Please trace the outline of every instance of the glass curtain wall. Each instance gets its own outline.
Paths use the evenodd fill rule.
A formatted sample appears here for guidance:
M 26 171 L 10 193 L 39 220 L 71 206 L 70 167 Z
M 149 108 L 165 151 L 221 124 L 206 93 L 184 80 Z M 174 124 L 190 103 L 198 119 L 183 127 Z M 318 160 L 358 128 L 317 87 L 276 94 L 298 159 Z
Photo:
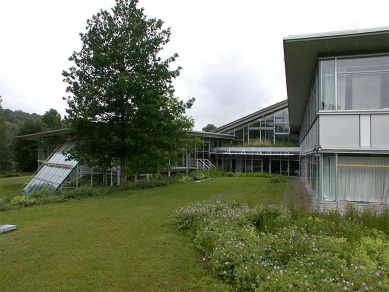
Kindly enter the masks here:
M 237 128 L 228 133 L 235 135 L 235 139 L 232 144 L 239 145 L 237 144 L 243 145 L 261 143 L 267 144 L 286 143 L 293 143 L 297 144 L 298 136 L 293 134 L 290 134 L 288 109 L 286 108 L 278 111 L 269 115 L 259 118 Z
M 369 110 L 389 108 L 389 56 L 372 56 L 361 58 L 337 58 L 320 61 L 321 83 L 321 109 L 326 110 Z

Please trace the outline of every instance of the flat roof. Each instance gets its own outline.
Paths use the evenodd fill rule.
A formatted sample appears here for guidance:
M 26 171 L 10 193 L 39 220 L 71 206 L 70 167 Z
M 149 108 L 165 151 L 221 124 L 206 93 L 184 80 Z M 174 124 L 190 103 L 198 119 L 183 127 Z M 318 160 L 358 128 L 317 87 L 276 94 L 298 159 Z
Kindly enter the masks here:
M 317 64 L 318 58 L 324 57 L 365 54 L 368 53 L 389 53 L 389 27 L 376 28 L 344 31 L 299 35 L 286 37 L 283 41 L 284 51 L 285 70 L 289 105 L 289 118 L 290 128 L 292 133 L 298 133 L 304 118 L 305 107 L 308 97 L 310 88 L 314 75 Z

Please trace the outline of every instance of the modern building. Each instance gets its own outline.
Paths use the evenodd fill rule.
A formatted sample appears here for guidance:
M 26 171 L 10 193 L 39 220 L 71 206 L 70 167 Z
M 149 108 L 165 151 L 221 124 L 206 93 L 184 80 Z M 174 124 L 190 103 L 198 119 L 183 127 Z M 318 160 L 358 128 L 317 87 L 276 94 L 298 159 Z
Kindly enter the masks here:
M 288 175 L 298 175 L 299 163 L 299 147 L 297 147 L 297 135 L 289 134 L 288 113 L 288 102 L 285 100 L 216 129 L 212 132 L 192 131 L 188 132 L 189 136 L 196 137 L 202 140 L 202 145 L 198 145 L 189 153 L 183 154 L 180 161 L 170 169 L 165 171 L 170 173 L 175 172 L 187 173 L 193 170 L 200 169 L 208 170 L 214 167 L 222 168 L 228 171 L 239 172 L 264 172 Z M 94 186 L 101 185 L 120 185 L 120 168 L 116 166 L 104 171 L 96 167 L 89 167 L 77 161 L 67 159 L 66 152 L 71 149 L 76 142 L 79 142 L 86 138 L 71 135 L 69 129 L 63 129 L 21 136 L 18 139 L 38 141 L 38 170 L 23 189 L 22 193 L 28 193 L 35 190 L 44 189 L 54 191 L 59 189 L 74 188 L 86 185 Z
M 229 171 L 277 173 L 287 175 L 299 175 L 320 204 L 336 206 L 350 202 L 377 204 L 384 206 L 389 202 L 389 27 L 383 28 L 305 35 L 291 36 L 284 39 L 284 58 L 288 99 L 268 107 L 218 128 L 212 132 L 191 131 L 187 134 L 198 137 L 204 142 L 203 146 L 195 147 L 191 153 L 184 154 L 180 162 L 171 171 L 187 172 L 199 168 L 207 169 L 217 166 Z M 40 169 L 23 191 L 28 192 L 40 188 L 47 188 L 53 190 L 69 187 L 77 187 L 85 184 L 94 185 L 102 184 L 109 185 L 119 184 L 119 168 L 115 167 L 104 172 L 96 168 L 90 168 L 75 161 L 67 161 L 63 152 L 72 147 L 79 137 L 70 137 L 68 129 L 19 137 L 23 139 L 40 140 L 39 155 Z
M 319 202 L 334 202 L 338 205 L 343 202 L 355 202 L 384 204 L 389 203 L 389 27 L 365 30 L 345 31 L 321 34 L 291 36 L 284 39 L 285 68 L 289 106 L 289 119 L 291 133 L 299 134 L 300 156 L 300 174 L 309 189 L 316 195 Z

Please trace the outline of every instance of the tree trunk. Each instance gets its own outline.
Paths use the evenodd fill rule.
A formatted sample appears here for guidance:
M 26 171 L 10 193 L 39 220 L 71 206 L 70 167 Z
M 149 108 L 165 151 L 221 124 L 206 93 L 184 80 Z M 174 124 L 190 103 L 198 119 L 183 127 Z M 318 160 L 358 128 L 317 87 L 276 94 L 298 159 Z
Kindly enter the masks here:
M 127 186 L 126 166 L 126 157 L 124 156 L 125 157 L 121 157 L 121 163 L 120 180 L 120 188 L 125 189 Z

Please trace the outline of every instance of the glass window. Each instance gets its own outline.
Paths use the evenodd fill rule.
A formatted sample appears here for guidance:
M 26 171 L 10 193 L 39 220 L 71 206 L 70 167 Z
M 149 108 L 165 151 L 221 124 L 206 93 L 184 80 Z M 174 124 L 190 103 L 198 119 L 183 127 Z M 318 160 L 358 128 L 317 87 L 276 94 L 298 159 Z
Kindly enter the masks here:
M 374 56 L 376 57 L 354 58 L 348 58 L 320 61 L 321 87 L 321 98 L 322 102 L 321 109 L 328 110 L 364 110 L 389 108 L 389 56 Z M 336 73 L 337 91 L 335 94 L 335 60 L 336 62 Z
M 261 141 L 260 140 L 260 130 L 251 130 L 250 128 L 249 135 L 250 139 L 250 143 L 255 142 Z
M 275 124 L 275 132 L 278 133 L 289 133 L 289 124 L 287 123 L 281 123 L 279 124 Z
M 334 79 L 335 73 L 335 60 L 326 60 L 321 62 L 321 67 L 320 65 L 321 75 L 321 100 L 322 102 L 321 109 L 326 110 L 335 110 L 336 101 L 335 98 L 335 77 Z
M 261 123 L 260 120 L 257 120 L 255 121 L 249 125 L 250 129 L 252 127 L 261 127 Z

